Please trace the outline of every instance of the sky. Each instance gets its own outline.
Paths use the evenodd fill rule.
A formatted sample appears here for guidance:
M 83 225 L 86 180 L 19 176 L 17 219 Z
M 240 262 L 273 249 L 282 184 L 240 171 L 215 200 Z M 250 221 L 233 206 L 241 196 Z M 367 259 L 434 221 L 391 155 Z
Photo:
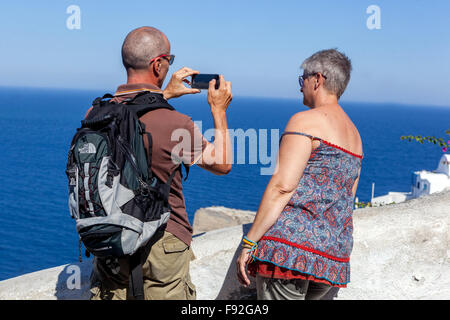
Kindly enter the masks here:
M 346 54 L 352 61 L 353 69 L 350 83 L 341 100 L 364 102 L 391 102 L 403 104 L 450 106 L 450 28 L 448 24 L 450 0 L 419 1 L 379 0 L 264 1 L 240 0 L 217 1 L 213 0 L 171 1 L 40 0 L 34 1 L 2 1 L 0 8 L 0 33 L 1 37 L 0 86 L 22 86 L 104 90 L 110 92 L 126 81 L 126 74 L 121 63 L 120 49 L 127 32 L 141 26 L 153 26 L 164 32 L 170 40 L 172 52 L 176 57 L 168 75 L 186 65 L 203 73 L 220 73 L 233 82 L 233 96 L 300 98 L 298 75 L 303 71 L 299 68 L 303 60 L 321 49 L 336 48 Z M 80 10 L 80 29 L 67 28 L 67 20 L 74 21 L 66 9 L 75 4 Z M 366 21 L 372 22 L 373 12 L 367 13 L 367 8 L 374 4 L 380 8 L 379 29 L 369 29 Z

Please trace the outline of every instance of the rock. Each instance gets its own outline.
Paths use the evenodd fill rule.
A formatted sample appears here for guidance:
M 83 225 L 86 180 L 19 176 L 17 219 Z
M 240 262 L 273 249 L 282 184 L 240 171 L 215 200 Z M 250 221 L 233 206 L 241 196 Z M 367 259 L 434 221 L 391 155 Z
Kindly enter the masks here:
M 450 246 L 450 192 L 446 191 L 392 205 L 354 210 L 354 245 L 350 260 L 351 270 L 351 281 L 347 288 L 339 291 L 338 299 L 450 299 L 450 257 L 448 253 Z
M 234 209 L 218 206 L 212 206 L 214 207 L 202 208 L 198 209 L 194 215 L 194 221 L 193 226 L 194 234 L 228 227 L 232 226 L 241 225 L 253 222 L 255 216 L 255 212 L 251 211 Z

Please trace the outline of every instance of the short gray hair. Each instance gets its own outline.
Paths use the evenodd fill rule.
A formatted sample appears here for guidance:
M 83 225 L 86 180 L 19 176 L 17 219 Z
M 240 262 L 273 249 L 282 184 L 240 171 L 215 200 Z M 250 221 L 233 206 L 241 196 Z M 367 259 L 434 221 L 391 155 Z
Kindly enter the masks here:
M 350 79 L 350 75 L 352 68 L 350 59 L 344 54 L 334 49 L 328 49 L 317 52 L 303 62 L 301 66 L 305 74 L 311 74 L 319 72 L 326 77 L 324 84 L 325 89 L 335 94 L 339 99 L 344 92 Z
M 127 69 L 131 68 L 137 70 L 143 69 L 147 68 L 151 59 L 168 52 L 169 49 L 167 43 L 167 39 L 163 33 L 157 29 L 152 27 L 141 27 L 131 31 L 124 40 L 122 47 L 122 59 L 124 67 Z

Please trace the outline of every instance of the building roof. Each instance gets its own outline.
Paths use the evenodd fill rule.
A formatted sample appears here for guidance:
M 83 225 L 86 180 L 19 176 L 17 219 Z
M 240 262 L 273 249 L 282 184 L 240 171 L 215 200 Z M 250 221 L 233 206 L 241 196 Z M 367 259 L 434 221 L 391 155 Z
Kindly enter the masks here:
M 441 158 L 437 169 L 434 171 L 437 173 L 443 173 L 449 176 L 450 176 L 450 154 L 444 154 Z

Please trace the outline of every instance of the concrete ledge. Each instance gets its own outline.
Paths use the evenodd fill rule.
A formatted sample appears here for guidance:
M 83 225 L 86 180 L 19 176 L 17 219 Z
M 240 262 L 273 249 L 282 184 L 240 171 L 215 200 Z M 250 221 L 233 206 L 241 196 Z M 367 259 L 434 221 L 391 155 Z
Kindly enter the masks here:
M 191 262 L 191 278 L 197 289 L 197 298 L 201 300 L 250 298 L 254 298 L 255 290 L 254 285 L 249 288 L 241 288 L 235 275 L 235 268 L 233 263 L 243 235 L 248 231 L 250 225 L 241 225 L 198 234 L 193 238 L 192 247 L 197 259 Z M 0 282 L 0 299 L 39 300 L 69 299 L 74 300 L 89 299 L 89 280 L 92 268 L 92 260 L 86 260 L 81 263 L 65 265 L 39 271 L 6 280 Z M 74 280 L 75 272 L 79 272 L 81 280 L 77 289 Z
M 194 234 L 225 228 L 233 226 L 241 225 L 253 222 L 256 212 L 252 211 L 227 208 L 222 206 L 211 206 L 213 207 L 202 208 L 198 209 L 195 213 L 194 217 L 193 226 Z
M 450 299 L 450 192 L 447 191 L 393 205 L 360 209 L 354 211 L 354 245 L 351 257 L 351 282 L 348 287 L 339 291 L 338 299 Z M 192 245 L 196 258 L 191 265 L 191 277 L 197 289 L 197 297 L 202 300 L 223 299 L 255 299 L 254 280 L 250 288 L 244 288 L 239 285 L 235 272 L 235 262 L 242 236 L 248 232 L 250 223 L 227 228 L 200 233 L 194 237 Z M 0 282 L 0 299 L 88 299 L 89 295 L 88 286 L 91 269 L 91 261 L 81 263 L 61 266 L 32 273 Z M 77 269 L 81 273 L 79 289 L 69 290 L 68 285 L 74 285 L 73 276 Z
M 59 299 L 64 300 L 68 299 L 73 300 L 79 300 L 88 299 L 90 295 L 89 290 L 89 279 L 91 271 L 91 261 L 85 261 L 80 263 L 64 265 L 27 274 L 6 280 L 0 282 L 0 300 L 50 300 Z M 71 277 L 74 273 L 79 271 L 80 277 L 80 289 L 69 290 L 67 284 L 74 284 Z

